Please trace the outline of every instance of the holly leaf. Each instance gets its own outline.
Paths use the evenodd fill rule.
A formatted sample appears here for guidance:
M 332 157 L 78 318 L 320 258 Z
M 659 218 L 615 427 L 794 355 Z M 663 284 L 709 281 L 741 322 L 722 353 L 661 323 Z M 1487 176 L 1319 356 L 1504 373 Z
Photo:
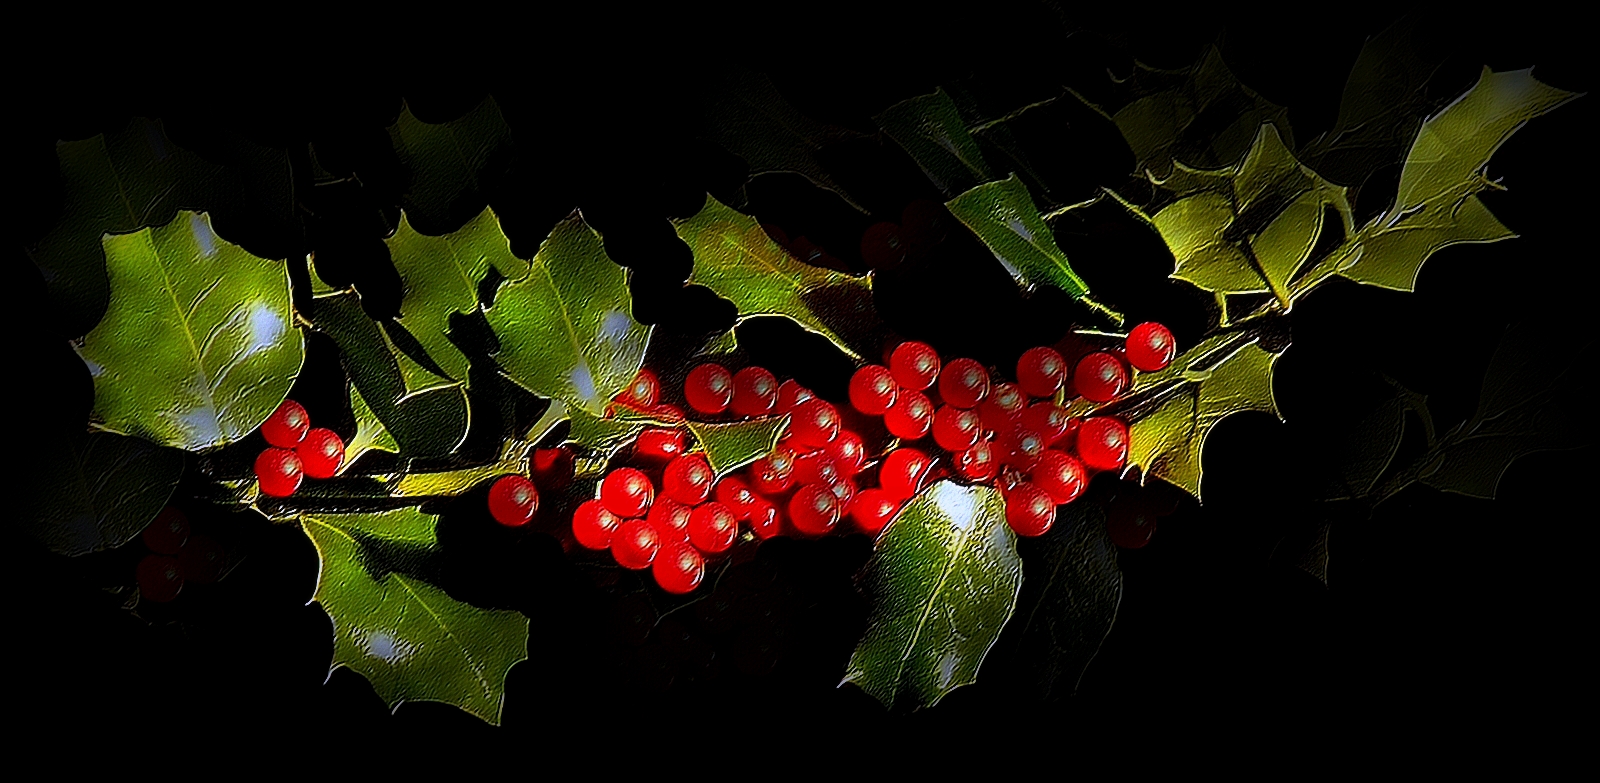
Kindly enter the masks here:
M 1356 59 L 1343 90 L 1334 127 L 1311 142 L 1301 152 L 1300 159 L 1334 181 L 1359 184 L 1369 172 L 1388 164 L 1399 162 L 1428 111 L 1426 84 L 1439 67 L 1439 62 L 1421 56 L 1415 17 L 1398 21 L 1366 41 Z
M 444 236 L 425 236 L 412 227 L 409 215 L 403 215 L 400 226 L 388 243 L 394 264 L 404 284 L 405 295 L 401 302 L 399 322 L 421 345 L 429 360 L 449 378 L 466 382 L 469 366 L 468 357 L 448 339 L 450 315 L 474 313 L 479 307 L 478 288 L 492 267 L 507 279 L 518 280 L 528 273 L 529 263 L 514 256 L 494 214 L 486 207 L 459 230 Z
M 1218 48 L 1210 47 L 1198 63 L 1185 72 L 1160 74 L 1141 64 L 1137 66 L 1144 77 L 1130 80 L 1132 86 L 1155 81 L 1164 88 L 1139 95 L 1110 115 L 1137 158 L 1138 171 L 1165 178 L 1176 161 L 1198 168 L 1218 168 L 1233 165 L 1248 151 L 1261 125 L 1270 123 L 1286 132 L 1289 127 L 1287 111 L 1240 84 L 1225 63 Z
M 978 236 L 1020 285 L 1031 286 L 1042 283 L 1061 290 L 1079 300 L 1088 294 L 1088 286 L 1073 270 L 1066 256 L 1056 243 L 1053 233 L 1037 209 L 1025 185 L 1014 173 L 1009 179 L 985 183 L 963 193 L 946 203 L 952 214 Z
M 687 422 L 687 426 L 705 452 L 710 465 L 718 477 L 724 476 L 769 454 L 775 449 L 778 441 L 787 431 L 790 418 L 786 415 L 740 422 L 723 423 Z
M 890 709 L 904 697 L 921 706 L 933 706 L 956 687 L 974 682 L 981 663 L 1013 613 L 1022 581 L 1022 564 L 1015 548 L 1015 537 L 1005 520 L 1004 504 L 998 491 L 988 487 L 966 487 L 942 480 L 926 488 L 905 505 L 880 536 L 860 577 L 874 605 L 867 630 L 852 655 L 843 682 L 853 682 Z
M 424 235 L 439 236 L 451 233 L 480 214 L 488 202 L 488 179 L 494 163 L 512 153 L 512 135 L 495 100 L 488 96 L 464 116 L 445 123 L 427 123 L 416 118 L 408 105 L 403 109 L 396 123 L 389 128 L 391 142 L 410 179 L 403 192 L 401 204 L 412 226 Z
M 1125 415 L 1134 421 L 1129 432 L 1128 456 L 1123 475 L 1139 470 L 1141 484 L 1153 475 L 1201 499 L 1202 450 L 1206 435 L 1224 417 L 1243 411 L 1263 411 L 1282 419 L 1272 393 L 1272 369 L 1279 356 L 1262 349 L 1252 335 L 1235 333 L 1213 337 L 1196 346 L 1159 373 L 1142 373 L 1123 401 L 1102 408 L 1101 413 Z M 1069 406 L 1076 416 L 1088 412 Z
M 343 293 L 315 298 L 315 328 L 332 337 L 340 349 L 346 370 L 358 395 L 392 438 L 400 453 L 409 456 L 439 456 L 451 453 L 464 441 L 470 420 L 469 402 L 462 385 L 427 371 L 397 348 L 378 324 L 366 316 L 355 293 Z
M 1074 692 L 1084 671 L 1099 650 L 1115 620 L 1123 591 L 1123 578 L 1118 564 L 1117 551 L 1107 531 L 1105 513 L 1101 505 L 1079 502 L 1059 509 L 1050 531 L 1039 538 L 1023 542 L 1021 550 L 1032 578 L 1024 581 L 1019 605 L 1020 643 L 1024 659 L 1042 663 L 1036 691 L 1044 698 Z
M 801 263 L 769 238 L 755 219 L 735 211 L 708 195 L 703 208 L 694 216 L 676 223 L 677 234 L 693 251 L 694 267 L 688 282 L 702 285 L 736 304 L 741 320 L 760 315 L 778 315 L 790 318 L 808 330 L 823 335 L 852 358 L 861 358 L 841 333 L 846 330 L 830 325 L 836 314 L 820 306 L 826 298 L 817 295 L 828 289 L 846 288 L 870 289 L 868 280 Z
M 512 665 L 527 658 L 530 621 L 518 612 L 480 609 L 450 598 L 445 592 L 419 579 L 381 569 L 382 551 L 418 552 L 435 548 L 435 518 L 410 507 L 381 513 L 303 517 L 302 524 L 317 550 L 321 562 L 314 599 L 328 614 L 335 628 L 333 667 L 345 666 L 363 675 L 392 710 L 404 701 L 438 701 L 452 704 L 496 726 L 500 723 L 507 674 Z
M 576 216 L 558 223 L 536 253 L 529 274 L 503 284 L 486 316 L 501 345 L 496 356 L 506 376 L 535 394 L 564 402 L 570 410 L 581 410 L 603 417 L 605 406 L 631 382 L 641 368 L 653 328 L 637 323 L 630 314 L 630 296 L 624 271 L 606 256 L 600 237 Z
M 22 520 L 29 534 L 53 551 L 70 557 L 118 547 L 138 536 L 150 521 L 165 507 L 185 468 L 182 452 L 157 446 L 141 439 L 101 432 L 51 439 L 41 444 L 43 452 L 22 461 Z
M 350 393 L 350 401 L 357 428 L 354 436 L 346 446 L 344 460 L 336 473 L 341 476 L 364 454 L 369 451 L 382 451 L 399 454 L 400 447 L 356 388 L 352 387 Z
M 1217 294 L 1271 293 L 1287 306 L 1290 302 L 1290 283 L 1309 260 L 1323 231 L 1339 229 L 1323 225 L 1330 207 L 1343 221 L 1343 235 L 1355 231 L 1345 188 L 1334 186 L 1298 162 L 1283 142 L 1275 125 L 1262 125 L 1248 153 L 1237 165 L 1212 172 L 1178 166 L 1167 186 L 1181 184 L 1185 196 L 1157 212 L 1151 219 L 1178 263 L 1172 276 Z
M 104 318 L 85 338 L 80 351 L 96 383 L 94 415 L 108 431 L 137 436 L 159 444 L 195 451 L 219 448 L 251 434 L 285 399 L 304 360 L 304 338 L 293 325 L 288 276 L 283 262 L 257 258 L 216 236 L 206 214 L 185 212 L 163 226 L 103 238 L 112 295 Z
M 977 142 L 970 133 L 954 102 L 941 87 L 930 95 L 918 96 L 895 103 L 873 118 L 877 125 L 907 152 L 934 184 L 947 195 L 961 193 L 996 178 L 984 159 Z
M 1478 82 L 1455 101 L 1422 124 L 1405 160 L 1395 201 L 1389 210 L 1373 219 L 1352 241 L 1361 251 L 1349 255 L 1337 268 L 1338 273 L 1357 282 L 1403 291 L 1413 291 L 1423 262 L 1436 251 L 1453 244 L 1497 241 L 1515 236 L 1488 211 L 1475 194 L 1492 184 L 1482 173 L 1496 149 L 1527 122 L 1579 96 L 1534 80 L 1530 69 L 1497 73 L 1485 68 Z

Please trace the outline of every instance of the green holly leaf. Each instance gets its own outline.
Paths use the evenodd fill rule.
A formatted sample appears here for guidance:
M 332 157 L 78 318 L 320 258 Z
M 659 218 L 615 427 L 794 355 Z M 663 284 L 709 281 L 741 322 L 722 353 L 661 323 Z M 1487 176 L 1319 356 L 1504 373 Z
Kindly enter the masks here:
M 1549 87 L 1533 78 L 1531 69 L 1497 73 L 1485 68 L 1478 82 L 1452 104 L 1422 123 L 1403 165 L 1396 200 L 1389 210 L 1375 218 L 1351 241 L 1361 252 L 1342 255 L 1337 273 L 1359 282 L 1397 290 L 1413 291 L 1422 265 L 1434 252 L 1450 245 L 1469 242 L 1492 242 L 1515 236 L 1486 209 L 1475 194 L 1491 185 L 1482 172 L 1495 151 L 1517 130 L 1531 120 L 1575 98 L 1577 94 Z
M 1088 294 L 1088 286 L 1073 270 L 1066 256 L 1056 244 L 1053 233 L 1037 209 L 1027 188 L 1015 174 L 1007 179 L 984 184 L 962 193 L 946 203 L 952 214 L 978 236 L 1019 284 L 1026 286 L 1045 284 L 1061 290 L 1075 298 L 1082 298 Z
M 1333 181 L 1360 184 L 1372 171 L 1401 160 L 1429 109 L 1426 85 L 1441 63 L 1421 56 L 1417 31 L 1420 24 L 1416 18 L 1404 18 L 1367 40 L 1357 57 L 1343 90 L 1334 127 L 1308 144 L 1300 153 L 1299 159 Z
M 450 315 L 476 312 L 479 306 L 478 288 L 492 267 L 507 279 L 516 280 L 527 274 L 529 263 L 514 256 L 494 214 L 484 208 L 461 229 L 445 236 L 426 236 L 412 228 L 409 215 L 404 215 L 396 234 L 388 240 L 391 256 L 404 284 L 405 295 L 401 302 L 399 323 L 420 343 L 429 360 L 449 378 L 467 382 L 469 360 L 448 338 Z
M 453 599 L 436 587 L 412 577 L 382 570 L 383 553 L 428 551 L 435 547 L 435 517 L 410 508 L 372 514 L 324 515 L 302 518 L 303 528 L 316 547 L 321 563 L 314 600 L 327 612 L 335 628 L 333 667 L 345 666 L 363 675 L 391 709 L 404 701 L 437 701 L 449 703 L 494 725 L 500 724 L 507 673 L 514 664 L 527 658 L 530 621 L 518 612 L 480 609 Z
M 383 451 L 391 453 L 399 453 L 400 447 L 356 388 L 352 387 L 350 391 L 350 401 L 357 428 L 355 435 L 346 446 L 344 460 L 337 473 L 341 475 L 364 454 L 369 451 Z
M 688 282 L 703 285 L 735 304 L 742 319 L 762 315 L 778 315 L 790 318 L 808 330 L 821 334 L 853 358 L 861 358 L 842 334 L 847 329 L 834 327 L 835 320 L 844 315 L 820 306 L 826 289 L 869 289 L 870 283 L 864 279 L 805 264 L 794 258 L 767 236 L 755 219 L 731 209 L 708 195 L 704 207 L 693 217 L 676 223 L 677 234 L 694 252 L 694 269 Z M 858 319 L 860 314 L 847 314 Z
M 252 433 L 285 400 L 304 359 L 304 338 L 293 323 L 287 272 L 283 262 L 257 258 L 216 236 L 206 214 L 184 212 L 166 225 L 103 239 L 112 292 L 104 319 L 85 338 L 80 351 L 95 381 L 95 415 L 105 430 L 141 437 L 159 444 L 196 451 L 219 448 Z
M 583 410 L 601 417 L 607 404 L 629 385 L 640 370 L 653 329 L 635 322 L 630 311 L 631 300 L 624 271 L 606 256 L 600 237 L 576 216 L 557 224 L 535 255 L 529 274 L 503 284 L 486 316 L 501 345 L 497 358 L 505 375 L 535 394 L 563 402 L 569 410 Z
M 345 367 L 355 389 L 404 456 L 440 456 L 451 453 L 463 442 L 470 420 L 469 401 L 461 384 L 431 373 L 398 349 L 379 325 L 366 316 L 355 293 L 343 293 L 315 298 L 314 322 L 318 330 L 332 337 L 342 353 Z
M 410 177 L 402 194 L 401 204 L 412 226 L 424 235 L 439 236 L 451 233 L 480 213 L 488 202 L 488 181 L 497 162 L 503 164 L 512 151 L 512 135 L 495 100 L 489 96 L 461 118 L 438 124 L 420 121 L 407 105 L 388 132 L 397 156 Z
M 167 503 L 185 468 L 182 451 L 156 446 L 141 439 L 100 432 L 51 439 L 41 444 L 44 452 L 22 461 L 22 520 L 28 533 L 53 551 L 73 556 L 119 547 L 137 536 Z
M 1289 127 L 1287 111 L 1240 84 L 1223 60 L 1219 50 L 1212 46 L 1195 66 L 1185 71 L 1160 73 L 1141 64 L 1131 85 L 1156 84 L 1158 88 L 1134 90 L 1136 97 L 1112 114 L 1112 118 L 1138 159 L 1138 171 L 1165 178 L 1176 161 L 1197 168 L 1218 168 L 1233 165 L 1248 151 L 1261 125 L 1270 123 L 1286 132 Z
M 1021 551 L 1031 577 L 1024 581 L 1018 606 L 1019 637 L 1023 659 L 1040 662 L 1037 692 L 1043 698 L 1073 693 L 1086 667 L 1096 655 L 1115 620 L 1124 588 L 1116 550 L 1107 531 L 1105 512 L 1100 504 L 1080 502 L 1060 508 L 1049 532 L 1038 538 L 1021 542 Z
M 769 454 L 775 449 L 778 441 L 788 431 L 789 415 L 775 417 L 730 423 L 709 423 L 690 421 L 686 425 L 705 452 L 710 465 L 718 477 L 724 476 Z
M 1154 214 L 1153 223 L 1172 252 L 1178 266 L 1172 276 L 1217 294 L 1273 293 L 1286 307 L 1290 302 L 1290 283 L 1306 263 L 1323 232 L 1340 228 L 1323 225 L 1329 207 L 1342 219 L 1344 235 L 1355 231 L 1345 188 L 1334 186 L 1298 162 L 1283 142 L 1274 125 L 1262 125 L 1247 155 L 1237 165 L 1216 171 L 1202 171 L 1179 166 L 1172 179 L 1181 181 L 1185 196 Z
M 1022 566 L 999 492 L 989 487 L 966 487 L 942 480 L 926 488 L 905 505 L 880 536 L 861 578 L 874 604 L 867 631 L 855 649 L 842 682 L 853 682 L 890 709 L 904 697 L 920 706 L 933 706 L 956 687 L 974 682 L 981 663 L 1013 613 L 1022 581 Z
M 929 95 L 917 96 L 892 105 L 873 118 L 877 125 L 907 152 L 936 186 L 947 195 L 966 191 L 995 178 L 953 101 L 942 88 Z
M 1226 416 L 1245 411 L 1263 411 L 1281 419 L 1272 392 L 1272 371 L 1278 355 L 1264 351 L 1250 335 L 1230 334 L 1211 338 L 1180 356 L 1163 371 L 1139 374 L 1129 394 L 1117 404 L 1100 409 L 1105 413 L 1126 413 L 1134 421 L 1129 430 L 1128 458 L 1123 475 L 1139 470 L 1141 484 L 1153 475 L 1201 499 L 1202 449 L 1209 431 Z M 1068 406 L 1075 416 L 1089 412 L 1078 406 Z

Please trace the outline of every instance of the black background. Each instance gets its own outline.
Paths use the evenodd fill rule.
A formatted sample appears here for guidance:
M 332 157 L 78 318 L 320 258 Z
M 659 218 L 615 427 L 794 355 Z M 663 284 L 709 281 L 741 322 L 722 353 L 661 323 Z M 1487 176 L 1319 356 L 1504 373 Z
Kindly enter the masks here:
M 444 704 L 405 703 L 392 716 L 361 677 L 343 669 L 327 677 L 331 626 L 310 600 L 317 569 L 311 544 L 293 527 L 240 522 L 246 555 L 224 582 L 186 594 L 166 612 L 128 613 L 106 586 L 131 585 L 139 544 L 70 562 L 22 538 L 12 584 L 15 711 L 31 729 L 70 738 L 150 736 L 154 754 L 219 736 L 293 738 L 319 731 L 402 738 L 430 749 L 498 744 L 560 752 L 572 738 L 603 745 L 691 732 L 695 745 L 674 746 L 702 764 L 736 748 L 796 748 L 889 736 L 979 736 L 999 749 L 1095 750 L 1106 736 L 1152 748 L 1170 734 L 1214 737 L 1243 753 L 1308 742 L 1338 752 L 1492 734 L 1521 741 L 1565 732 L 1554 712 L 1591 692 L 1582 531 L 1594 514 L 1585 485 L 1594 450 L 1532 455 L 1513 464 L 1492 503 L 1412 487 L 1373 516 L 1333 527 L 1329 587 L 1269 555 L 1306 507 L 1293 420 L 1337 401 L 1350 376 L 1375 368 L 1428 395 L 1443 428 L 1470 414 L 1491 348 L 1508 322 L 1535 324 L 1550 340 L 1585 341 L 1593 248 L 1584 245 L 1589 97 L 1536 120 L 1499 151 L 1488 171 L 1510 188 L 1484 199 L 1521 238 L 1493 245 L 1452 247 L 1430 260 L 1413 295 L 1333 284 L 1297 309 L 1293 345 L 1280 363 L 1276 390 L 1289 425 L 1250 413 L 1222 424 L 1206 449 L 1207 502 L 1164 519 L 1150 546 L 1120 553 L 1127 584 L 1116 624 L 1074 698 L 1045 706 L 1008 687 L 1003 656 L 934 709 L 893 716 L 853 687 L 834 688 L 866 615 L 848 580 L 870 547 L 861 536 L 777 545 L 763 555 L 790 594 L 786 647 L 770 674 L 707 680 L 624 671 L 686 656 L 661 629 L 637 652 L 614 640 L 611 607 L 546 537 L 530 537 L 473 567 L 534 619 L 529 659 L 510 672 L 504 726 L 494 729 Z M 285 150 L 316 144 L 324 162 L 364 178 L 348 214 L 298 237 L 243 223 L 239 231 L 290 256 L 378 232 L 387 193 L 381 150 L 402 98 L 429 122 L 452 119 L 492 92 L 512 125 L 521 157 L 491 201 L 516 243 L 532 243 L 575 206 L 605 235 L 614 259 L 633 268 L 637 317 L 684 334 L 732 320 L 732 310 L 701 291 L 680 288 L 682 253 L 660 239 L 668 217 L 693 213 L 703 192 L 735 197 L 746 176 L 740 160 L 691 137 L 683 96 L 705 70 L 733 60 L 770 71 L 791 102 L 821 119 L 870 130 L 870 116 L 896 101 L 973 74 L 1016 74 L 1019 94 L 1145 63 L 1182 68 L 1215 41 L 1242 83 L 1288 109 L 1299 140 L 1332 126 L 1343 82 L 1363 40 L 1393 18 L 1328 12 L 1309 25 L 1129 10 L 1090 18 L 1039 6 L 987 6 L 966 16 L 789 7 L 728 19 L 652 18 L 624 32 L 596 17 L 516 41 L 450 45 L 319 30 L 259 71 L 157 48 L 135 78 L 112 74 L 117 58 L 80 41 L 82 78 L 34 67 L 12 105 L 15 123 L 12 279 L 37 287 L 21 247 L 48 227 L 59 204 L 52 140 L 87 138 L 133 116 L 160 116 L 180 144 L 240 134 Z M 1504 18 L 1422 23 L 1450 95 L 1469 87 L 1482 64 L 1500 70 L 1533 67 L 1540 80 L 1571 91 L 1591 88 L 1590 64 L 1573 21 L 1508 9 Z M 914 334 L 928 318 L 969 322 L 970 342 L 1051 341 L 1060 334 L 994 335 L 995 302 L 939 302 L 892 325 Z M 843 381 L 831 364 L 800 352 L 787 369 L 825 388 Z M 399 291 L 357 260 L 357 280 L 371 313 Z M 77 378 L 58 362 L 22 381 L 77 394 Z M 47 305 L 26 301 L 21 329 L 49 332 Z M 831 217 L 797 208 L 778 217 L 826 233 Z M 853 247 L 830 248 L 849 265 Z

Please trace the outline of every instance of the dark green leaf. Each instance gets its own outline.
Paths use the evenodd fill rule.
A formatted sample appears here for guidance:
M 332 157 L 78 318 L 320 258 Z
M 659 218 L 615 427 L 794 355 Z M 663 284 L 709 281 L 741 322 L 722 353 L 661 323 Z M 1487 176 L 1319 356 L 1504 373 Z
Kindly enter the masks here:
M 182 451 L 155 446 L 141 439 L 106 433 L 90 433 L 46 441 L 43 453 L 21 462 L 22 519 L 28 533 L 53 551 L 72 556 L 118 547 L 138 536 L 167 503 L 185 468 Z
M 689 421 L 687 426 L 705 452 L 711 467 L 719 477 L 745 466 L 771 453 L 789 426 L 789 417 L 785 415 L 771 418 L 729 423 L 708 423 Z
M 1044 698 L 1071 694 L 1114 623 L 1121 599 L 1123 583 L 1116 550 L 1107 531 L 1105 515 L 1100 505 L 1080 502 L 1060 508 L 1049 533 L 1022 546 L 1030 577 L 1023 582 L 1018 614 L 1022 655 L 1042 666 L 1037 691 Z
M 1428 111 L 1426 84 L 1440 64 L 1421 55 L 1416 19 L 1403 19 L 1367 40 L 1355 62 L 1342 93 L 1337 119 L 1333 128 L 1302 149 L 1300 159 L 1333 181 L 1359 185 L 1368 173 L 1388 164 L 1399 162 Z
M 358 389 L 352 387 L 350 393 L 351 406 L 357 427 L 356 434 L 346 446 L 343 465 L 338 469 L 341 475 L 367 451 L 382 451 L 397 453 L 401 450 L 393 437 L 383 425 L 361 395 Z
M 978 236 L 1019 284 L 1027 286 L 1043 284 L 1057 288 L 1078 299 L 1088 294 L 1088 287 L 1072 269 L 1069 261 L 1055 242 L 1053 234 L 1036 207 L 1027 189 L 1014 174 L 1008 179 L 984 184 L 962 193 L 947 203 L 951 213 Z
M 1022 581 L 1021 561 L 1015 550 L 1015 537 L 1005 520 L 1004 503 L 998 491 L 987 487 L 967 487 L 940 480 L 908 502 L 880 536 L 861 578 L 874 605 L 867 631 L 852 655 L 843 682 L 853 682 L 889 708 L 906 697 L 920 706 L 933 706 L 954 688 L 974 682 L 983 660 L 1015 608 Z
M 910 154 L 933 183 L 947 195 L 962 193 L 995 178 L 950 96 L 941 88 L 934 93 L 908 99 L 892 105 L 874 118 L 880 128 Z
M 503 165 L 512 148 L 511 132 L 494 98 L 488 97 L 465 115 L 453 121 L 437 124 L 423 123 L 413 115 L 409 106 L 404 109 L 395 125 L 388 129 L 397 157 L 411 176 L 402 195 L 402 205 L 412 225 L 424 235 L 437 236 L 454 231 L 480 213 L 488 202 L 489 178 L 498 173 L 491 167 L 498 161 Z

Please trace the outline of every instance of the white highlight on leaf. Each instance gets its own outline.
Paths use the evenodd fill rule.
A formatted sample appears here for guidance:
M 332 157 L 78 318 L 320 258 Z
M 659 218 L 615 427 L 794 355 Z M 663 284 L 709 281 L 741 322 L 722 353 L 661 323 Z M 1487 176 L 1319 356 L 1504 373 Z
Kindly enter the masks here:
M 964 531 L 973 524 L 977 511 L 975 499 L 972 493 L 952 484 L 942 483 L 935 486 L 933 500 L 943 514 L 949 518 L 953 528 L 959 531 Z
M 596 398 L 596 392 L 592 374 L 586 362 L 580 359 L 578 364 L 573 368 L 570 377 L 573 388 L 587 408 L 592 408 Z
M 622 344 L 626 337 L 633 320 L 626 314 L 618 310 L 610 310 L 604 315 L 598 337 L 606 342 L 614 346 Z
M 217 254 L 216 237 L 209 224 L 199 213 L 190 213 L 189 220 L 191 232 L 200 248 L 202 255 L 208 259 Z
M 386 632 L 379 631 L 370 634 L 362 641 L 369 655 L 383 660 L 388 663 L 396 663 L 410 656 L 414 650 L 412 646 Z
M 215 410 L 209 407 L 198 407 L 176 417 L 180 426 L 191 435 L 190 440 L 209 445 L 221 441 L 221 434 L 220 427 Z
M 285 331 L 285 325 L 282 319 L 267 303 L 258 301 L 252 304 L 249 319 L 251 343 L 244 352 L 243 356 L 250 356 L 273 346 Z

